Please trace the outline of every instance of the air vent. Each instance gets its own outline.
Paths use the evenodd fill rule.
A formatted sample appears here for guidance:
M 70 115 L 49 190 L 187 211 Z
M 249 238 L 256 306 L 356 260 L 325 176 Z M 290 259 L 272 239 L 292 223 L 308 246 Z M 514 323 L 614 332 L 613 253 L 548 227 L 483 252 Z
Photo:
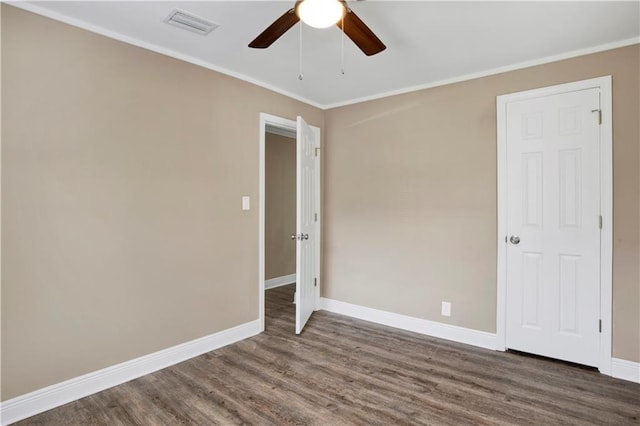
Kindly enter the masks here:
M 219 26 L 216 24 L 187 12 L 175 8 L 165 19 L 164 22 L 186 30 L 194 32 L 202 35 L 206 35 Z

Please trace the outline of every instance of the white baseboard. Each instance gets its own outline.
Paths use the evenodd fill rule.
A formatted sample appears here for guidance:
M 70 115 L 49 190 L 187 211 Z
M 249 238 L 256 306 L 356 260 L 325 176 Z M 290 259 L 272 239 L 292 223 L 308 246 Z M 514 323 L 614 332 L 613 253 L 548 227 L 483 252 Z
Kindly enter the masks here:
M 3 426 L 76 400 L 186 360 L 205 353 L 253 336 L 260 333 L 260 321 L 256 320 L 153 353 L 87 374 L 19 396 L 1 403 L 0 408 L 0 421 Z
M 296 282 L 296 274 L 294 273 L 289 275 L 288 275 L 265 280 L 265 290 L 266 290 L 286 285 L 292 284 Z
M 436 322 L 366 307 L 326 298 L 321 298 L 321 309 L 340 314 L 401 329 L 422 334 L 466 344 L 489 349 L 496 349 L 496 334 Z
M 613 377 L 630 381 L 637 383 L 640 383 L 640 363 L 614 358 L 612 358 L 611 367 L 611 375 Z

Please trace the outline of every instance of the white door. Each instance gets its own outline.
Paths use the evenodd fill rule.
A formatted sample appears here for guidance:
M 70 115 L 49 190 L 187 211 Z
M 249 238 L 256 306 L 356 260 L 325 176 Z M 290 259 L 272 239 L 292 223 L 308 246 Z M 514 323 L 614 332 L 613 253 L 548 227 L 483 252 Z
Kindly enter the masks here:
M 506 304 L 506 344 L 508 348 L 592 366 L 598 366 L 600 343 L 599 325 L 600 315 L 600 148 L 599 129 L 600 89 L 594 88 L 508 103 L 506 111 L 507 163 L 507 239 Z
M 296 144 L 297 160 L 297 174 L 296 221 L 297 225 L 296 252 L 296 334 L 300 334 L 304 326 L 315 309 L 316 301 L 317 269 L 319 265 L 319 255 L 316 243 L 316 222 L 317 214 L 316 197 L 318 173 L 317 163 L 315 154 L 318 144 L 317 135 L 314 131 L 301 117 L 297 117 L 297 137 Z

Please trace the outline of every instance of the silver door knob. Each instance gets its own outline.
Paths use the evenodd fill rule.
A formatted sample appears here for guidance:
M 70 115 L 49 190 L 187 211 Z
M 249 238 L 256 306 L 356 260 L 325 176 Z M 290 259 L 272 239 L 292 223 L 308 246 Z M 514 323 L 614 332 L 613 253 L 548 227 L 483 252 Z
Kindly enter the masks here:
M 294 234 L 292 234 L 291 237 L 292 240 L 296 240 L 297 236 Z
M 520 237 L 516 235 L 512 235 L 510 238 L 510 242 L 515 245 L 519 244 L 520 240 Z
M 308 240 L 309 237 L 308 234 L 302 234 L 301 237 L 301 239 Z

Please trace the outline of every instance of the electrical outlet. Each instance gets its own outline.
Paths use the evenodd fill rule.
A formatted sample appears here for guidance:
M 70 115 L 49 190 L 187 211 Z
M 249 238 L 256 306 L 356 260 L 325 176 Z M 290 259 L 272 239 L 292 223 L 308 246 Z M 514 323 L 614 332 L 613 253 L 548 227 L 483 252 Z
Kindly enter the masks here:
M 441 315 L 444 316 L 451 316 L 451 304 L 452 303 L 443 301 L 442 304 L 441 311 Z

